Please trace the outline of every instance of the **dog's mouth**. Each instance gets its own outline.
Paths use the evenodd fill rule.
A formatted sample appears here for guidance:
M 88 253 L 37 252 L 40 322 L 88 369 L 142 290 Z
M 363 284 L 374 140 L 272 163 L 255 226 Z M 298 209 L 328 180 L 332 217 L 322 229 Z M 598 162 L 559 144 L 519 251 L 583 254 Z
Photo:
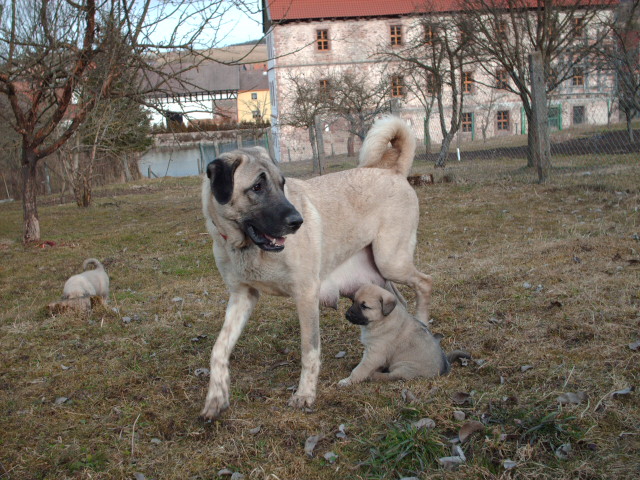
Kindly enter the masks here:
M 286 237 L 275 237 L 260 231 L 253 226 L 249 224 L 246 229 L 246 232 L 252 241 L 260 248 L 265 251 L 272 252 L 278 252 L 284 250 Z

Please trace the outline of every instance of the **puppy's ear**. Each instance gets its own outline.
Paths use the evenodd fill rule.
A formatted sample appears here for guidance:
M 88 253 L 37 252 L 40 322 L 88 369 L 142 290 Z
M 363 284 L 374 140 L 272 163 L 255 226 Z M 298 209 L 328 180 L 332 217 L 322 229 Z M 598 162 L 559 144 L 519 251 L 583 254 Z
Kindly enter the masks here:
M 397 302 L 396 296 L 386 290 L 382 293 L 380 301 L 382 313 L 384 316 L 388 316 L 392 312 L 396 306 Z
M 208 164 L 206 171 L 207 176 L 210 180 L 211 190 L 217 202 L 223 205 L 229 202 L 233 194 L 234 182 L 234 174 L 241 162 L 240 158 L 234 161 L 218 158 Z

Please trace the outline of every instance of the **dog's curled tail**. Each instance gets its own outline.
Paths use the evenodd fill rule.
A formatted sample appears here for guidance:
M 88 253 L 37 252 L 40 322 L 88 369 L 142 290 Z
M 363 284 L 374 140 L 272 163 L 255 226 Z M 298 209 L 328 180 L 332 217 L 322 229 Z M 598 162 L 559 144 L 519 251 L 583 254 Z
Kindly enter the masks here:
M 95 267 L 95 269 L 100 269 L 104 270 L 102 263 L 98 260 L 94 258 L 87 258 L 83 263 L 83 271 L 86 271 L 88 266 L 92 263 Z
M 360 150 L 358 168 L 380 168 L 393 170 L 397 173 L 406 177 L 409 173 L 413 162 L 416 146 L 416 139 L 404 120 L 398 117 L 388 116 L 376 121 L 369 131 Z

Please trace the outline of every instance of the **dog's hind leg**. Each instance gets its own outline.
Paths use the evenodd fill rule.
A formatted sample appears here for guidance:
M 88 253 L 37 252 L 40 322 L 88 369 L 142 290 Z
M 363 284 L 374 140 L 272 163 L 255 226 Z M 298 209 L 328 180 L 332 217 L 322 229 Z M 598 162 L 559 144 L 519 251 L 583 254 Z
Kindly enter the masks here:
M 229 360 L 231 353 L 259 298 L 259 292 L 253 288 L 242 286 L 232 290 L 226 310 L 224 323 L 212 350 L 210 365 L 210 380 L 204 408 L 201 415 L 208 419 L 214 419 L 229 407 L 229 389 L 230 385 L 229 366 Z
M 416 312 L 416 317 L 425 324 L 428 324 L 430 300 L 432 287 L 432 277 L 417 270 L 413 263 L 413 248 L 402 248 L 397 245 L 381 245 L 378 243 L 373 245 L 373 249 L 375 262 L 380 272 L 384 278 L 390 281 L 403 284 L 412 287 L 416 294 L 417 303 Z
M 318 297 L 319 289 L 317 288 L 309 292 L 304 292 L 296 297 L 296 301 L 300 324 L 301 336 L 301 356 L 302 368 L 298 388 L 289 401 L 289 405 L 296 408 L 311 407 L 315 401 L 317 384 L 321 362 L 320 355 L 319 307 Z

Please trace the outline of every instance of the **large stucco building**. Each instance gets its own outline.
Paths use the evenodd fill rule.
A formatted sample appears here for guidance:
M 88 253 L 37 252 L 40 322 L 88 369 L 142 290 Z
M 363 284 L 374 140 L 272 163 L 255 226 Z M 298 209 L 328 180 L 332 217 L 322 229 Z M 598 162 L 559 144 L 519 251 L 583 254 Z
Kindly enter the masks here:
M 301 129 L 285 126 L 279 121 L 291 106 L 291 78 L 297 76 L 322 79 L 322 75 L 334 71 L 353 69 L 389 83 L 389 96 L 398 97 L 400 107 L 395 111 L 410 124 L 417 137 L 435 144 L 443 141 L 437 114 L 426 115 L 424 104 L 406 85 L 409 80 L 394 68 L 393 61 L 381 54 L 409 40 L 412 34 L 422 35 L 421 21 L 425 14 L 445 16 L 460 13 L 455 0 L 436 0 L 432 1 L 398 0 L 391 2 L 376 0 L 341 1 L 337 0 L 271 0 L 264 3 L 264 19 L 269 59 L 269 83 L 272 105 L 275 155 L 279 161 L 309 159 L 312 154 L 308 134 Z M 488 137 L 526 134 L 526 115 L 519 95 L 505 89 L 494 88 L 496 80 L 487 76 L 479 65 L 465 65 L 461 88 L 465 90 L 459 141 L 466 142 Z M 550 128 L 561 129 L 586 124 L 608 123 L 615 112 L 615 81 L 610 73 L 595 69 L 578 69 L 555 89 L 549 99 Z M 324 151 L 340 154 L 347 152 L 347 135 L 339 122 L 325 121 Z

